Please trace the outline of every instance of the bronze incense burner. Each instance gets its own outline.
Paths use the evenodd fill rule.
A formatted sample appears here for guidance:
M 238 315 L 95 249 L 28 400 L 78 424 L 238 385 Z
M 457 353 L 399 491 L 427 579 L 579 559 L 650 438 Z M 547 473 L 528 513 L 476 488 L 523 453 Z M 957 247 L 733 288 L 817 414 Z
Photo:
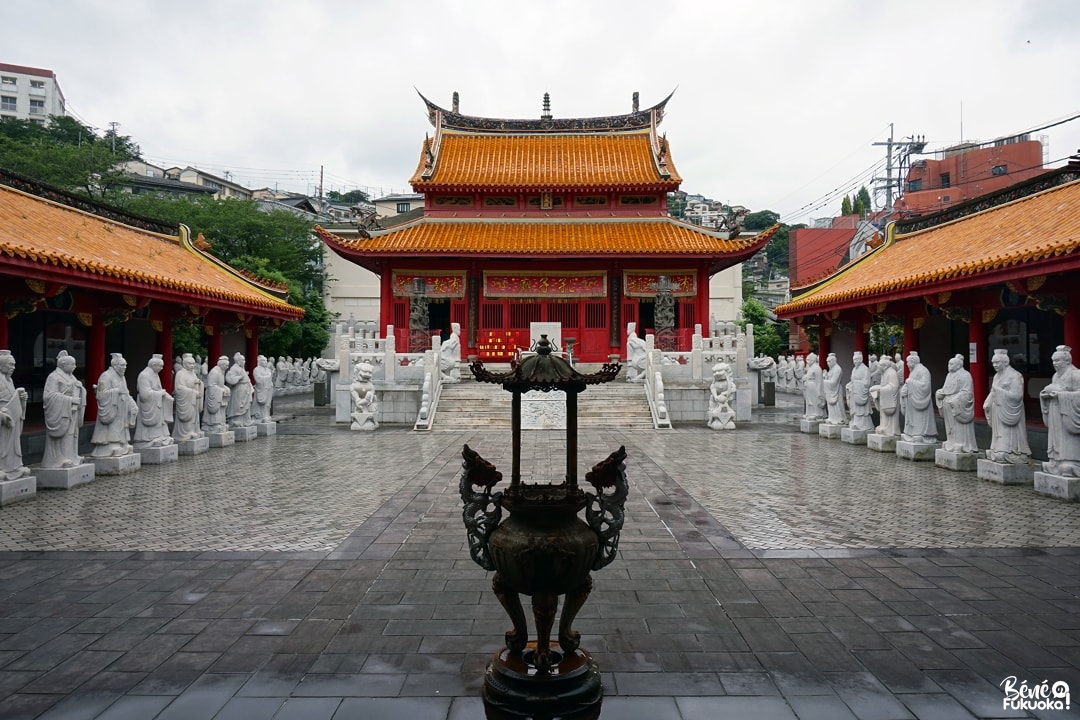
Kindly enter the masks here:
M 580 645 L 580 635 L 571 625 L 592 590 L 591 571 L 605 567 L 615 558 L 624 517 L 623 507 L 628 491 L 625 469 L 626 452 L 623 446 L 595 465 L 584 479 L 596 490 L 589 494 L 577 486 L 577 395 L 591 385 L 613 380 L 621 369 L 619 363 L 605 364 L 598 374 L 580 375 L 566 360 L 553 354 L 547 336 L 541 336 L 535 354 L 513 363 L 508 373 L 491 373 L 478 362 L 470 366 L 477 381 L 497 383 L 512 393 L 512 473 L 509 488 L 494 491 L 503 474 L 465 444 L 459 488 L 464 505 L 463 517 L 472 559 L 486 570 L 494 570 L 492 588 L 514 626 L 506 634 L 504 646 L 487 667 L 483 695 L 488 717 L 573 718 L 597 717 L 603 697 L 598 665 Z M 521 482 L 521 395 L 531 390 L 563 390 L 566 396 L 566 477 L 560 484 L 530 484 Z M 529 642 L 526 618 L 520 598 L 521 594 L 531 596 L 537 638 Z M 551 636 L 560 594 L 566 597 L 557 632 L 557 649 L 552 647 Z M 584 508 L 584 520 L 577 515 Z

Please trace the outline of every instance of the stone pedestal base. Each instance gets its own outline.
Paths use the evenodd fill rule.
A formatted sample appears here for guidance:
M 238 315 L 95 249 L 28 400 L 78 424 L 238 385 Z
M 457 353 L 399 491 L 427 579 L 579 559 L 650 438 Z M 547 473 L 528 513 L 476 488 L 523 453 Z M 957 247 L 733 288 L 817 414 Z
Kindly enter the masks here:
M 235 436 L 233 431 L 225 431 L 227 432 L 215 433 L 208 433 L 207 437 L 209 440 L 209 446 L 213 448 L 220 448 L 230 446 L 235 443 Z
M 1039 493 L 1071 502 L 1080 502 L 1080 478 L 1056 475 L 1036 470 L 1034 474 L 1034 489 Z
M 969 453 L 949 451 L 940 448 L 935 451 L 934 459 L 936 466 L 951 470 L 969 472 L 975 471 L 977 467 L 978 454 L 974 453 Z
M 818 434 L 819 432 L 820 421 L 807 419 L 800 419 L 800 432 L 810 434 Z
M 15 479 L 0 481 L 0 506 L 4 506 L 16 502 L 32 498 L 36 495 L 37 481 L 36 476 L 30 475 Z
M 96 475 L 105 476 L 123 475 L 135 472 L 139 470 L 141 466 L 141 457 L 139 453 L 134 452 L 124 455 L 99 458 L 93 458 Z
M 160 464 L 177 461 L 179 452 L 178 446 L 174 443 L 170 445 L 155 447 L 136 448 L 136 452 L 140 455 L 142 464 Z
M 902 440 L 896 441 L 896 453 L 898 457 L 909 460 L 920 461 L 935 460 L 935 451 L 940 445 L 936 443 L 911 442 Z
M 828 423 L 821 423 L 819 426 L 819 436 L 831 439 L 839 439 L 841 436 L 841 432 L 846 426 Z
M 869 432 L 865 430 L 858 430 L 848 427 L 844 427 L 841 431 L 841 439 L 843 442 L 855 445 L 866 445 Z
M 898 437 L 893 435 L 882 435 L 874 433 L 867 434 L 867 447 L 871 450 L 878 452 L 889 453 L 895 453 Z
M 561 656 L 549 675 L 539 675 L 529 661 L 536 644 L 531 641 L 522 656 L 515 656 L 504 650 L 497 654 L 487 668 L 482 694 L 486 717 L 490 720 L 503 720 L 531 718 L 559 718 L 563 720 L 592 720 L 600 716 L 603 691 L 598 665 L 588 652 L 579 649 L 562 657 L 561 651 L 554 654 Z
M 255 425 L 256 430 L 259 437 L 273 436 L 276 435 L 276 426 L 277 424 L 274 420 L 269 422 L 262 422 Z
M 232 428 L 231 432 L 234 436 L 234 442 L 245 442 L 253 440 L 259 436 L 256 428 L 253 424 L 249 426 Z
M 46 488 L 71 489 L 72 487 L 92 481 L 95 477 L 95 465 L 91 463 L 84 463 L 68 468 L 35 468 L 34 473 L 37 478 L 37 489 Z
M 1033 468 L 1027 464 L 1000 463 L 986 459 L 980 458 L 977 462 L 977 477 L 981 479 L 1007 485 L 1033 484 Z
M 205 436 L 200 438 L 179 441 L 177 444 L 179 455 L 196 455 L 204 453 L 208 451 L 210 446 L 210 439 Z

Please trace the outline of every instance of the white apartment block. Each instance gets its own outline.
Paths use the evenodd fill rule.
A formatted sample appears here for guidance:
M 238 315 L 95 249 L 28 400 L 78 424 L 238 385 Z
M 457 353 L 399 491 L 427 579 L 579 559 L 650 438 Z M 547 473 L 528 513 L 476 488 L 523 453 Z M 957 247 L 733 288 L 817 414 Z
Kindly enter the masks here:
M 64 98 L 54 72 L 50 70 L 9 64 L 0 63 L 0 118 L 10 118 L 28 120 L 43 123 L 52 115 L 62 116 L 66 115 Z

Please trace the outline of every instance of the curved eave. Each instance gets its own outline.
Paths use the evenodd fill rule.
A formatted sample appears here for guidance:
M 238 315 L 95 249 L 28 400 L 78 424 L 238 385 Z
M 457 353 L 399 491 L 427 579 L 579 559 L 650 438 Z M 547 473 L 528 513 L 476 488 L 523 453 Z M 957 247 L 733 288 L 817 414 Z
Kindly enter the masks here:
M 744 241 L 728 239 L 721 234 L 668 218 L 624 219 L 599 219 L 574 221 L 541 219 L 521 220 L 488 219 L 436 220 L 425 218 L 392 230 L 374 233 L 354 240 L 342 238 L 318 226 L 315 232 L 336 254 L 375 272 L 379 272 L 384 259 L 426 257 L 445 259 L 451 257 L 529 259 L 620 257 L 647 257 L 655 259 L 695 259 L 705 261 L 711 274 L 745 260 L 763 247 L 777 230 L 777 226 Z
M 4 214 L 0 235 L 0 274 L 22 278 L 54 281 L 89 290 L 129 294 L 181 305 L 192 304 L 270 318 L 293 319 L 303 317 L 303 309 L 290 305 L 192 246 L 183 227 L 177 236 L 166 235 L 120 224 L 82 210 L 6 186 L 0 188 L 0 208 Z M 204 277 L 205 282 L 197 282 L 186 277 L 186 273 Z
M 928 293 L 974 289 L 1031 276 L 1080 270 L 1080 181 L 1075 181 L 936 226 L 901 235 L 895 233 L 896 225 L 890 225 L 885 243 L 776 309 L 778 317 L 791 318 L 916 297 Z

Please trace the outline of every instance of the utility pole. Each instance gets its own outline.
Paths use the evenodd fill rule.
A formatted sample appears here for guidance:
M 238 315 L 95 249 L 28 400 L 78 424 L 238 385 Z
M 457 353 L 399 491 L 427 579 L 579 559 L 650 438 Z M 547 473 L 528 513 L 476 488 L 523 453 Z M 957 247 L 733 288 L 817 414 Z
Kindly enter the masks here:
M 924 136 L 912 136 L 904 140 L 898 141 L 894 140 L 894 125 L 890 122 L 890 135 L 888 141 L 871 143 L 875 146 L 886 146 L 887 150 L 886 167 L 886 178 L 874 178 L 874 182 L 884 184 L 886 195 L 886 213 L 891 215 L 893 208 L 893 189 L 895 185 L 899 191 L 899 186 L 903 179 L 903 172 L 909 162 L 910 155 L 921 153 L 926 145 Z M 893 179 L 894 157 L 894 148 L 896 148 L 897 166 L 897 178 Z
M 115 121 L 109 123 L 111 139 L 111 151 L 114 156 L 115 154 L 115 149 L 117 129 L 120 123 Z
M 321 211 L 323 196 L 323 188 L 324 170 L 324 166 L 320 164 L 320 177 L 318 189 L 318 198 L 320 205 L 320 211 Z

